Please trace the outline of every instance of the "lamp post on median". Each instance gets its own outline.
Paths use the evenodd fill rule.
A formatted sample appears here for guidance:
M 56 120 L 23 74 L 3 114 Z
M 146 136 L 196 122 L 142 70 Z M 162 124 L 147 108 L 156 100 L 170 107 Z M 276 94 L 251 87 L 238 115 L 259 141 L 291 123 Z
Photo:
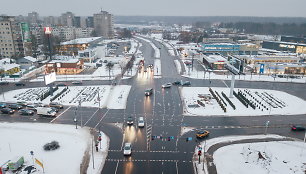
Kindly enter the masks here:
M 77 120 L 78 119 L 74 118 L 75 126 L 76 124 L 76 130 L 77 128 Z
M 267 133 L 267 131 L 269 124 L 270 121 L 267 121 L 265 124 L 265 130 L 264 134 L 266 135 Z

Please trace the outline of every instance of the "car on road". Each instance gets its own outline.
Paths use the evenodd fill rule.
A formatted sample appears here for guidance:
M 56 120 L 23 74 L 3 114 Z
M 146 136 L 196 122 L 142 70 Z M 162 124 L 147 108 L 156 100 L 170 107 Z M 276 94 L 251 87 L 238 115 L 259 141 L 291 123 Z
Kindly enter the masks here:
M 8 107 L 12 109 L 17 109 L 18 110 L 23 108 L 21 105 L 17 104 L 9 104 Z
M 143 128 L 145 125 L 144 118 L 143 117 L 139 117 L 138 122 L 138 127 Z
M 34 111 L 33 110 L 25 109 L 20 109 L 19 112 L 21 115 L 33 115 L 34 113 Z
M 196 134 L 196 137 L 199 138 L 204 138 L 208 136 L 209 136 L 209 134 L 210 132 L 206 130 L 200 130 L 202 131 L 198 131 Z
M 181 85 L 181 81 L 175 81 L 171 84 L 176 85 Z
M 1 111 L 2 113 L 7 114 L 13 114 L 15 111 L 13 109 L 7 108 L 2 108 Z
M 125 143 L 123 151 L 124 156 L 125 155 L 131 155 L 132 151 L 131 143 Z
M 127 119 L 127 124 L 129 125 L 133 125 L 133 119 L 130 115 Z
M 73 81 L 72 84 L 76 85 L 77 84 L 82 84 L 82 81 Z
M 190 81 L 186 81 L 182 83 L 182 86 L 190 86 L 191 84 L 191 82 Z
M 291 130 L 294 131 L 305 131 L 306 129 L 305 127 L 298 125 L 293 125 L 292 127 L 291 125 Z
M 0 103 L 0 108 L 5 108 L 7 106 L 6 103 Z
M 167 84 L 163 84 L 162 87 L 163 88 L 169 88 L 173 85 L 170 83 L 165 83 Z
M 153 88 L 149 88 L 145 90 L 145 96 L 150 96 L 153 92 Z
M 22 82 L 17 82 L 16 81 L 15 86 L 25 86 L 26 84 Z
M 64 106 L 61 104 L 57 102 L 51 102 L 49 105 L 49 107 L 53 107 L 59 109 L 63 109 Z
M 10 82 L 4 81 L 0 81 L 0 85 L 8 85 L 9 83 Z

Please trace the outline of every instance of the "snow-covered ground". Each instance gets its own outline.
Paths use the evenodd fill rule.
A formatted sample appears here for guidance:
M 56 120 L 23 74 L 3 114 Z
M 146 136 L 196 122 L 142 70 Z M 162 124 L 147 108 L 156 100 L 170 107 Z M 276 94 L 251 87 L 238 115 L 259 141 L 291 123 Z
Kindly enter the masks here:
M 160 77 L 162 75 L 161 70 L 161 60 L 159 59 L 155 59 L 154 62 L 154 74 L 155 78 L 158 78 L 158 75 Z
M 181 64 L 180 64 L 179 60 L 174 60 L 175 65 L 177 69 L 178 74 L 180 74 L 182 70 Z
M 135 37 L 149 43 L 154 50 L 154 57 L 156 58 L 160 58 L 161 54 L 160 51 L 153 42 L 149 40 L 142 37 L 137 37 L 137 36 Z
M 225 104 L 226 112 L 221 108 L 216 100 L 211 95 L 209 88 L 205 87 L 182 87 L 180 93 L 181 91 L 181 97 L 184 104 L 184 115 L 199 116 L 213 116 L 217 115 L 236 116 L 249 116 L 272 115 L 282 115 L 305 114 L 306 112 L 305 101 L 299 98 L 284 92 L 280 91 L 271 90 L 253 89 L 248 89 L 236 88 L 234 91 L 238 94 L 238 90 L 242 91 L 248 100 L 254 102 L 255 108 L 254 110 L 249 104 L 248 108 L 244 105 L 234 96 L 233 98 L 229 98 L 236 108 L 237 109 L 233 109 L 229 103 L 222 94 L 222 92 L 228 97 L 229 97 L 230 89 L 228 88 L 221 88 L 213 87 L 212 90 L 217 96 L 219 98 L 215 91 L 217 91 L 219 95 L 223 100 L 221 103 L 225 102 L 227 106 Z
M 92 107 L 97 107 L 113 109 L 122 109 L 126 108 L 126 103 L 127 99 L 131 86 L 125 85 L 109 86 L 111 85 L 99 85 L 95 86 L 69 86 L 67 90 L 65 91 L 54 100 L 54 102 L 59 102 L 64 105 L 77 106 L 81 104 L 81 106 Z M 51 98 L 52 98 L 64 90 L 67 87 L 61 87 L 56 91 L 54 92 L 53 96 L 49 96 L 41 102 L 40 97 L 43 93 L 47 92 L 49 88 L 45 87 L 39 88 L 25 88 L 6 92 L 0 96 L 0 100 L 4 102 L 11 102 L 24 101 L 29 103 L 40 102 L 44 104 L 49 104 Z
M 273 141 L 269 142 L 263 142 L 247 143 L 227 145 L 220 148 L 215 151 L 213 155 L 213 160 L 216 167 L 217 173 L 223 174 L 228 173 L 242 174 L 246 173 L 255 174 L 260 174 L 271 173 L 275 174 L 284 173 L 289 174 L 293 173 L 300 174 L 304 174 L 306 169 L 306 149 L 305 151 L 306 143 L 299 141 Z M 281 139 L 286 138 L 276 135 L 256 135 L 252 136 L 236 136 L 220 137 L 212 139 L 207 140 L 201 143 L 202 150 L 206 152 L 212 145 L 220 143 L 229 143 L 235 141 L 244 140 L 272 138 L 277 139 Z M 201 174 L 207 173 L 207 168 L 206 163 L 203 167 L 203 160 L 200 165 L 199 163 L 195 161 L 198 173 Z M 197 156 L 198 148 L 197 146 L 195 149 L 195 156 Z M 259 153 L 261 154 L 263 158 L 259 158 Z
M 17 158 L 24 157 L 25 165 L 32 165 L 34 164 L 39 171 L 35 173 L 43 173 L 42 168 L 32 160 L 36 159 L 43 163 L 44 169 L 44 173 L 49 174 L 59 173 L 72 174 L 80 173 L 80 165 L 85 163 L 84 159 L 88 160 L 92 158 L 91 154 L 93 137 L 90 133 L 90 131 L 87 127 L 75 129 L 75 126 L 71 125 L 45 124 L 39 123 L 0 123 L 0 135 L 2 138 L 0 145 L 0 164 L 3 165 L 10 159 L 13 163 Z M 87 171 L 92 174 L 97 173 L 101 173 L 107 155 L 109 144 L 109 138 L 102 132 L 101 150 L 100 148 L 98 153 L 94 149 L 94 160 L 95 170 L 92 169 L 92 163 L 89 163 Z M 42 148 L 46 143 L 50 143 L 52 141 L 57 141 L 60 147 L 56 150 L 46 151 Z M 33 157 L 29 152 L 33 151 Z

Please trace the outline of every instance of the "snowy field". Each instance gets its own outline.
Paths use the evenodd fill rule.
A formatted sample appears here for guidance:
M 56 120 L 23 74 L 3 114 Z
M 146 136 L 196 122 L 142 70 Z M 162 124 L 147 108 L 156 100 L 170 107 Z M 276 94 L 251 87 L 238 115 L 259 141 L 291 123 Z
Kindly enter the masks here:
M 91 153 L 93 135 L 92 137 L 88 128 L 82 128 L 75 129 L 75 126 L 71 125 L 48 124 L 34 123 L 29 124 L 27 123 L 0 123 L 0 135 L 3 140 L 0 144 L 0 165 L 5 164 L 9 159 L 13 162 L 23 156 L 24 157 L 25 165 L 31 165 L 35 164 L 38 171 L 34 173 L 43 173 L 42 168 L 37 164 L 33 162 L 33 158 L 38 160 L 43 163 L 44 169 L 44 173 L 49 174 L 61 173 L 70 174 L 75 174 L 80 173 L 80 165 L 85 163 L 84 159 L 88 160 L 92 158 Z M 92 174 L 97 173 L 101 173 L 108 151 L 109 141 L 108 137 L 103 133 L 100 134 L 102 135 L 101 148 L 98 152 L 94 151 L 95 169 L 92 169 L 92 163 L 88 164 L 87 172 Z M 42 148 L 46 143 L 50 143 L 52 141 L 57 141 L 60 147 L 56 150 L 46 151 Z M 34 151 L 33 156 L 30 155 L 30 151 Z
M 218 103 L 216 99 L 212 95 L 207 87 L 185 87 L 181 89 L 181 94 L 182 100 L 184 104 L 184 115 L 197 116 L 214 116 L 218 115 L 233 116 L 249 116 L 272 115 L 284 115 L 305 114 L 306 112 L 305 101 L 299 98 L 284 92 L 272 90 L 252 89 L 246 89 L 236 88 L 234 91 L 238 94 L 239 90 L 243 96 L 252 103 L 253 107 L 249 104 L 247 105 L 248 107 L 240 102 L 237 97 L 228 98 L 233 104 L 235 109 L 231 106 L 227 99 L 223 96 L 225 95 L 228 97 L 230 90 L 229 88 L 212 88 L 212 90 L 219 100 L 220 102 Z M 226 109 L 225 113 L 219 104 L 221 103 Z M 222 95 L 223 91 L 224 95 Z
M 293 173 L 298 174 L 304 174 L 306 169 L 306 156 L 305 143 L 300 141 L 273 141 L 269 142 L 262 142 L 250 143 L 236 144 L 224 146 L 215 151 L 213 155 L 214 163 L 216 166 L 217 173 L 224 174 L 230 173 L 241 174 L 249 173 L 252 174 L 264 174 L 268 173 L 277 174 L 289 174 Z M 229 143 L 234 141 L 245 140 L 254 140 L 259 139 L 272 138 L 281 140 L 286 138 L 278 135 L 254 135 L 252 136 L 228 136 L 215 138 L 206 140 L 205 142 L 203 141 L 200 146 L 206 152 L 213 145 L 220 143 Z M 203 169 L 203 160 L 200 165 L 196 160 L 197 158 L 193 159 L 196 164 L 198 174 L 202 174 L 207 173 L 207 164 L 204 165 L 204 172 Z M 194 156 L 197 157 L 198 147 L 196 147 Z M 259 158 L 259 151 L 260 153 L 263 158 Z
M 95 86 L 69 86 L 66 90 L 66 87 L 61 87 L 56 91 L 54 92 L 53 96 L 49 96 L 42 101 L 40 100 L 40 96 L 47 92 L 48 92 L 49 88 L 45 87 L 37 88 L 25 88 L 6 92 L 0 96 L 0 100 L 4 102 L 11 102 L 24 101 L 30 103 L 40 102 L 44 104 L 49 104 L 51 98 L 55 102 L 59 102 L 64 105 L 77 106 L 81 103 L 81 106 L 92 107 L 97 107 L 113 109 L 125 109 L 127 100 L 131 86 L 125 85 L 109 86 L 111 85 L 97 85 Z M 55 98 L 53 97 L 58 96 Z
M 217 150 L 213 155 L 218 174 L 234 173 L 239 174 L 237 173 L 245 174 L 243 173 L 254 174 L 264 174 L 268 173 L 279 174 L 283 173 L 284 174 L 305 174 L 306 168 L 306 156 L 305 143 L 301 142 L 283 141 L 279 141 L 277 142 L 270 142 L 254 143 L 238 144 L 226 146 Z M 262 156 L 262 158 L 259 157 L 259 152 Z

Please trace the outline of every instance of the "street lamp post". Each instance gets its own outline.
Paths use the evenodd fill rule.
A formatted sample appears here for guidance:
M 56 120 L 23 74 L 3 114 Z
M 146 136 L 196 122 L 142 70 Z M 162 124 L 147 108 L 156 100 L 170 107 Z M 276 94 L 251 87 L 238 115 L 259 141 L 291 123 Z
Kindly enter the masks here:
M 74 118 L 75 126 L 76 124 L 76 130 L 77 128 L 77 120 L 78 119 Z
M 266 135 L 267 133 L 267 131 L 269 124 L 270 121 L 267 121 L 265 124 L 265 130 L 264 134 Z

